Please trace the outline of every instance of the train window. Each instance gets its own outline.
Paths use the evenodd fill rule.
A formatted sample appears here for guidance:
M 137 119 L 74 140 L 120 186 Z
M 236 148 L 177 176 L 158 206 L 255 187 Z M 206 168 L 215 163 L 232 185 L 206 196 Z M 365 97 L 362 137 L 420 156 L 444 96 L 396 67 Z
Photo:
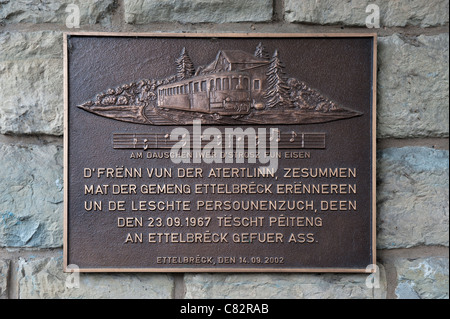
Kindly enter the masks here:
M 193 82 L 190 82 L 189 85 L 189 92 L 192 93 L 193 93 Z
M 223 78 L 223 90 L 229 90 L 230 87 L 229 78 Z
M 249 79 L 245 77 L 244 79 L 243 77 L 242 85 L 244 90 L 248 90 L 249 88 Z
M 188 84 L 185 84 L 184 86 L 184 90 L 185 94 L 188 94 L 189 93 L 188 88 Z
M 260 90 L 260 80 L 254 80 L 254 89 L 256 90 Z
M 207 84 L 206 80 L 204 81 L 202 81 L 201 84 L 201 90 L 202 92 L 206 92 L 207 90 Z
M 240 89 L 239 86 L 239 78 L 237 78 L 233 77 L 232 80 L 231 89 Z
M 199 82 L 195 82 L 194 85 L 194 93 L 200 92 L 199 91 Z
M 181 86 L 180 87 L 180 94 L 184 94 L 184 85 L 183 85 Z
M 216 88 L 217 90 L 221 90 L 221 86 L 222 88 L 221 84 L 221 80 L 222 79 L 218 78 L 216 80 Z
M 214 90 L 214 79 L 211 79 L 210 82 L 210 89 L 211 91 Z

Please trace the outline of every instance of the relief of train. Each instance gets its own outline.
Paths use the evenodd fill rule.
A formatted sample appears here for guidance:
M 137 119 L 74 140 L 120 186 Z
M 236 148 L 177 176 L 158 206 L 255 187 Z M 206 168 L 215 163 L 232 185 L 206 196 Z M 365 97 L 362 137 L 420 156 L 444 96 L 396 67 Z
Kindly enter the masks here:
M 269 61 L 252 55 L 240 50 L 221 50 L 218 54 L 215 60 L 210 64 L 204 67 L 199 68 L 193 77 L 169 84 L 158 86 L 157 97 L 158 107 L 165 109 L 173 109 L 211 114 L 236 116 L 249 114 L 251 108 L 261 104 L 263 91 L 266 79 L 266 72 Z

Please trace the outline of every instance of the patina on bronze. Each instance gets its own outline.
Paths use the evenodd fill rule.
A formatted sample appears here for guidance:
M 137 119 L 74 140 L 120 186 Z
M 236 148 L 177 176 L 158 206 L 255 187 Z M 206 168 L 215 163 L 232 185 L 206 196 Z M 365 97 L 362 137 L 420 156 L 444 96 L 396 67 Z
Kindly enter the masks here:
M 273 34 L 241 36 L 234 34 L 65 34 L 65 210 L 64 263 L 66 272 L 71 264 L 86 272 L 366 272 L 375 261 L 375 120 L 376 34 Z M 243 153 L 232 153 L 233 162 L 218 162 L 193 161 L 193 145 L 209 146 L 213 137 L 226 150 L 226 143 L 242 143 Z M 249 162 L 255 141 L 269 146 L 276 139 L 277 151 L 268 155 L 277 157 L 277 170 L 264 169 L 258 161 Z M 179 127 L 185 129 L 184 152 L 176 153 L 184 160 L 174 161 L 173 149 L 181 141 L 170 139 L 171 133 Z M 271 133 L 234 141 L 228 132 L 237 129 Z M 207 138 L 202 134 L 212 127 L 216 133 Z M 194 123 L 201 126 L 200 134 L 193 128 Z

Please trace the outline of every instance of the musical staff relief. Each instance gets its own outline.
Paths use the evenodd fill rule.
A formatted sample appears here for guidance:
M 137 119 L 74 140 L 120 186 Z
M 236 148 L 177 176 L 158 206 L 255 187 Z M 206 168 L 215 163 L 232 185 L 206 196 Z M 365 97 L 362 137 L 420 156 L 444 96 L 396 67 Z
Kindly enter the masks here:
M 113 149 L 138 149 L 142 150 L 163 149 L 170 149 L 181 140 L 170 140 L 170 133 L 113 133 Z M 266 135 L 266 147 L 275 139 L 278 143 L 278 149 L 326 149 L 326 134 L 313 132 L 297 132 L 293 131 L 287 132 L 279 132 Z M 222 141 L 228 141 L 228 147 L 235 147 L 241 143 L 247 150 L 249 146 L 249 140 L 248 136 L 243 137 L 227 136 L 225 133 L 219 136 L 215 136 L 215 140 L 218 141 L 218 146 L 226 146 Z M 196 135 L 190 134 L 190 146 L 192 147 L 194 139 L 201 141 L 201 148 L 213 142 L 213 136 L 206 139 L 204 135 Z M 258 135 L 253 138 L 256 148 L 262 141 Z M 232 140 L 234 145 L 230 145 Z

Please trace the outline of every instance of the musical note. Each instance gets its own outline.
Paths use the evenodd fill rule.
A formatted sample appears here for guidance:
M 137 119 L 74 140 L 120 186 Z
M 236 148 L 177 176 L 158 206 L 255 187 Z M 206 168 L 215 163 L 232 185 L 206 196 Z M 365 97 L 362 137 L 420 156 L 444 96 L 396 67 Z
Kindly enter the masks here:
M 296 134 L 293 130 L 292 132 L 292 136 L 290 140 L 289 140 L 292 144 L 295 140 L 295 137 L 297 137 L 297 132 Z
M 169 137 L 171 136 L 167 133 L 167 134 L 164 135 L 165 143 L 166 147 L 167 146 L 167 142 Z
M 220 134 L 216 136 L 217 140 L 218 140 L 217 145 L 220 146 L 222 145 L 222 135 Z
M 275 135 L 276 137 L 276 142 L 280 142 L 281 138 L 281 135 L 279 130 L 277 129 L 272 129 L 270 134 L 270 138 L 269 141 L 271 142 L 275 139 Z M 276 131 L 276 135 L 275 134 Z
M 143 143 L 144 145 L 144 150 L 147 150 L 149 146 L 148 146 L 147 142 L 148 144 L 148 139 L 144 139 Z

